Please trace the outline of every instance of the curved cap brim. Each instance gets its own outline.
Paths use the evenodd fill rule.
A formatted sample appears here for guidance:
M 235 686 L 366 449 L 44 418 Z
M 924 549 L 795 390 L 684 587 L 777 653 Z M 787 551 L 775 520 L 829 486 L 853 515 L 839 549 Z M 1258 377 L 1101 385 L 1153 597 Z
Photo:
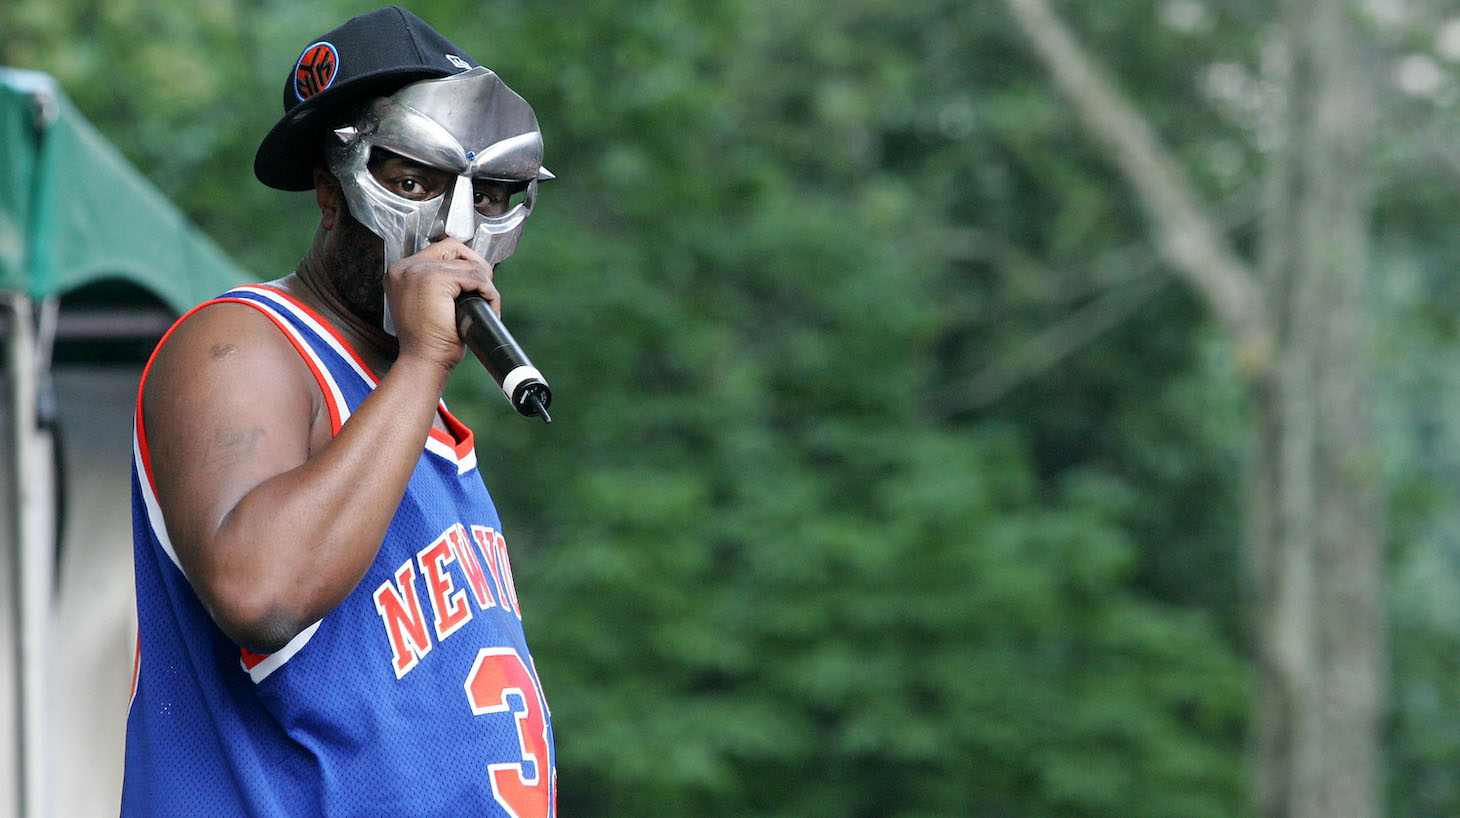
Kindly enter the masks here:
M 406 68 L 388 69 L 358 76 L 307 99 L 281 118 L 260 143 L 254 162 L 254 174 L 264 185 L 286 191 L 306 191 L 314 188 L 313 168 L 323 162 L 323 141 L 328 128 L 338 124 L 336 120 L 348 114 L 352 107 L 366 100 L 387 95 L 412 82 L 450 76 L 452 71 L 420 66 Z

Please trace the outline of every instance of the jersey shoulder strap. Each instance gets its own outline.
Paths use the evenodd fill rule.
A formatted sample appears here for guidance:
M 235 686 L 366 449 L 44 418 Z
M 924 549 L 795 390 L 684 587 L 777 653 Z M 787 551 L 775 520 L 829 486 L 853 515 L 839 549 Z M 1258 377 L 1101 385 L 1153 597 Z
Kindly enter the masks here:
M 378 379 L 359 355 L 331 324 L 302 302 L 275 288 L 262 285 L 243 285 L 227 292 L 207 303 L 240 303 L 257 309 L 272 321 L 292 344 L 317 381 L 329 407 L 333 434 L 337 434 L 351 412 L 378 384 Z

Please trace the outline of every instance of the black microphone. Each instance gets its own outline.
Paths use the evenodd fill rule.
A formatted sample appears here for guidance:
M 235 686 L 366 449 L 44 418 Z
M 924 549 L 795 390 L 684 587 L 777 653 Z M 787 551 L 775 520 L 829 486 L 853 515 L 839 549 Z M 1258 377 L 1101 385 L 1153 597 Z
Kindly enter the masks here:
M 513 407 L 524 416 L 540 416 L 546 424 L 552 422 L 547 410 L 551 400 L 551 392 L 543 376 L 532 364 L 485 299 L 479 293 L 469 292 L 456 298 L 456 323 L 461 339 L 489 372 Z

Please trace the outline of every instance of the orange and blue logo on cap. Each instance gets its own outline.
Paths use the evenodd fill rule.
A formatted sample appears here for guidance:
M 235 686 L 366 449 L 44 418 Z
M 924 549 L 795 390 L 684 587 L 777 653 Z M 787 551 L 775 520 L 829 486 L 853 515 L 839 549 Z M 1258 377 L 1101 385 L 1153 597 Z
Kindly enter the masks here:
M 294 87 L 298 98 L 303 101 L 330 87 L 336 77 L 339 63 L 338 53 L 332 44 L 322 41 L 308 46 L 301 55 L 294 71 Z

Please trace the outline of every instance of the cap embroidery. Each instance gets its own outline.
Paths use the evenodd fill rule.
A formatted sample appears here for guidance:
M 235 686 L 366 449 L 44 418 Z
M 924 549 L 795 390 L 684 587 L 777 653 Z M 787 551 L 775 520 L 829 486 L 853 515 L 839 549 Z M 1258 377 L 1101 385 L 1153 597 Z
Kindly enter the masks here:
M 471 67 L 465 60 L 458 56 L 453 54 L 445 54 L 445 59 L 453 65 L 462 70 L 467 70 Z
M 332 44 L 323 41 L 308 46 L 299 59 L 294 72 L 294 87 L 298 98 L 303 101 L 330 87 L 337 75 L 339 59 L 337 51 Z

